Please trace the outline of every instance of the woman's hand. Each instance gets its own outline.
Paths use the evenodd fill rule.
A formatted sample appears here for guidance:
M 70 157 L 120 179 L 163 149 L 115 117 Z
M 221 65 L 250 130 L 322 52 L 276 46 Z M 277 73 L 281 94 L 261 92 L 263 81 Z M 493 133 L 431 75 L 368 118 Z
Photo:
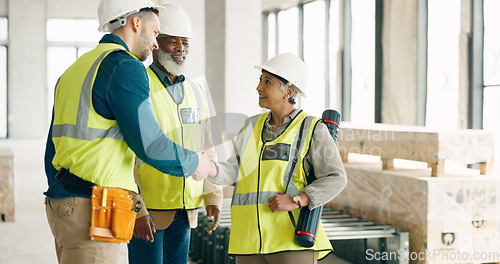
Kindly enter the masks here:
M 298 204 L 293 201 L 289 194 L 283 192 L 279 192 L 278 194 L 268 199 L 269 205 L 269 207 L 273 213 L 277 213 L 281 211 L 291 211 L 296 209 L 299 208 Z

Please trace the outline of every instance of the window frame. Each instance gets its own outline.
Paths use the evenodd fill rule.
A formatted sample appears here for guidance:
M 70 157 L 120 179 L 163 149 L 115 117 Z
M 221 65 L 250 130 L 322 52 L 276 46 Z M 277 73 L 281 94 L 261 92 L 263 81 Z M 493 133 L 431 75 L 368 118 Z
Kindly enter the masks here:
M 7 38 L 5 39 L 0 39 L 0 46 L 5 47 L 5 70 L 6 68 L 5 75 L 5 128 L 5 133 L 3 136 L 0 132 L 0 139 L 4 139 L 9 138 L 9 124 L 8 120 L 9 112 L 9 66 L 8 68 L 9 62 L 9 54 L 8 50 L 9 50 L 8 44 L 9 44 L 8 38 L 9 34 L 9 21 L 8 17 L 4 16 L 6 17 L 0 17 L 0 19 L 1 19 L 5 18 L 6 22 L 6 33 Z

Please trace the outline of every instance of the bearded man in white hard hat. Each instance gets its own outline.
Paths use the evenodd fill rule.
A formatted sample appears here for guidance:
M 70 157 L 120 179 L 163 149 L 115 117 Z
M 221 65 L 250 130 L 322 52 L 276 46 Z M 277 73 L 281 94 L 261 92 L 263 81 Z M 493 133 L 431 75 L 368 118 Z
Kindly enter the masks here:
M 200 182 L 172 176 L 139 161 L 138 170 L 138 182 L 143 200 L 143 207 L 139 213 L 134 232 L 134 236 L 128 245 L 129 263 L 134 264 L 148 263 L 161 264 L 186 264 L 188 260 L 191 230 L 197 226 L 198 218 L 198 209 L 205 203 L 208 218 L 214 217 L 213 225 L 207 228 L 207 233 L 215 230 L 219 221 L 220 208 L 222 204 L 222 189 L 209 183 L 208 181 Z M 201 87 L 183 75 L 186 65 L 185 60 L 189 53 L 190 40 L 193 36 L 190 19 L 184 10 L 176 5 L 164 3 L 168 11 L 166 16 L 160 17 L 160 33 L 157 38 L 159 49 L 153 52 L 153 62 L 147 69 L 151 82 L 151 95 L 156 116 L 162 130 L 172 140 L 183 147 L 195 151 L 205 151 L 212 160 L 216 160 L 216 154 L 213 148 L 210 132 L 209 116 L 207 102 Z
M 98 10 L 100 32 L 111 32 L 101 39 L 98 46 L 81 57 L 61 75 L 56 88 L 52 121 L 47 140 L 45 156 L 45 167 L 49 188 L 45 193 L 47 218 L 55 240 L 56 252 L 59 263 L 107 263 L 118 263 L 119 242 L 126 243 L 131 239 L 136 216 L 132 194 L 139 191 L 133 175 L 135 157 L 163 172 L 183 178 L 193 175 L 199 180 L 216 172 L 215 165 L 205 156 L 177 145 L 162 133 L 154 115 L 150 101 L 149 79 L 142 63 L 158 46 L 156 39 L 159 32 L 158 16 L 165 12 L 165 7 L 157 5 L 148 0 L 101 0 Z
M 275 56 L 256 68 L 262 72 L 256 89 L 259 106 L 271 110 L 265 113 L 253 116 L 247 119 L 236 140 L 237 153 L 233 153 L 227 161 L 218 163 L 218 172 L 215 178 L 208 177 L 207 180 L 217 185 L 231 185 L 235 183 L 231 205 L 231 228 L 228 254 L 235 256 L 238 264 L 266 263 L 271 264 L 313 264 L 333 251 L 320 222 L 317 226 L 314 246 L 304 247 L 294 241 L 296 224 L 302 207 L 307 207 L 312 210 L 327 203 L 340 193 L 347 183 L 346 174 L 337 147 L 326 126 L 319 119 L 308 114 L 300 108 L 295 108 L 295 98 L 306 94 L 308 72 L 305 63 L 293 53 L 284 53 Z

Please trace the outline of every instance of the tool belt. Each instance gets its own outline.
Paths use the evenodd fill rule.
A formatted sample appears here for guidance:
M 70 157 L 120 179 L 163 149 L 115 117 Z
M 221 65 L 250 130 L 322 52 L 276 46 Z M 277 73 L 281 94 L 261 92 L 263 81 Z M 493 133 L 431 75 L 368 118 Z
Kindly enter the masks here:
M 132 237 L 137 213 L 134 210 L 132 196 L 128 191 L 121 189 L 109 187 L 93 186 L 92 188 L 91 203 L 91 223 L 89 233 L 91 240 L 124 243 L 128 243 Z
M 62 184 L 66 190 L 73 193 L 85 195 L 89 197 L 90 197 L 92 192 L 92 188 L 95 184 L 91 182 L 85 180 L 71 173 L 68 169 L 62 168 L 59 170 L 55 176 L 55 179 L 62 183 Z

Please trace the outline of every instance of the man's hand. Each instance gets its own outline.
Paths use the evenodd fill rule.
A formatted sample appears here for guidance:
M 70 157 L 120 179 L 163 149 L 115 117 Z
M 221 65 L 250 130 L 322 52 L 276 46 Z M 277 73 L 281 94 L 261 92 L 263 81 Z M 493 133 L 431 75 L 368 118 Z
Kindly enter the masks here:
M 289 194 L 283 192 L 279 192 L 278 194 L 268 199 L 269 205 L 269 207 L 273 213 L 277 213 L 281 211 L 291 211 L 296 209 L 299 208 L 298 204 L 293 201 Z
M 209 233 L 210 233 L 216 229 L 219 223 L 219 219 L 221 212 L 221 210 L 219 206 L 215 205 L 210 205 L 206 207 L 207 216 L 206 216 L 208 221 L 212 220 L 213 218 L 214 223 L 209 227 L 205 230 Z
M 215 177 L 217 173 L 217 168 L 214 163 L 210 160 L 205 152 L 198 152 L 199 163 L 195 173 L 191 176 L 194 180 L 199 181 L 205 179 L 209 176 L 211 177 Z
M 154 241 L 154 237 L 153 235 L 156 231 L 155 226 L 152 219 L 149 215 L 146 215 L 137 219 L 136 218 L 136 222 L 134 230 L 134 236 L 141 239 L 152 242 Z

